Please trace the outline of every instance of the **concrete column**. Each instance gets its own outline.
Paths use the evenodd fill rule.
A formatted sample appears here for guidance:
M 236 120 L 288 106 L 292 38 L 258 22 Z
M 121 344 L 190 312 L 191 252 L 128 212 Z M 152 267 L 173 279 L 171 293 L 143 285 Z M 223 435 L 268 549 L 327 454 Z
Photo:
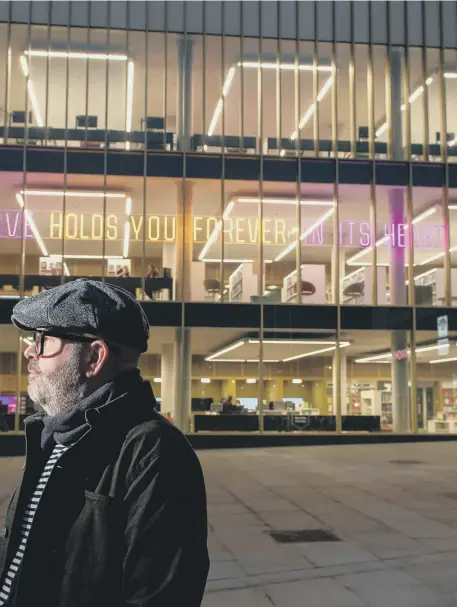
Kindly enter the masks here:
M 175 373 L 174 382 L 175 389 L 174 410 L 174 422 L 181 430 L 185 432 L 189 431 L 189 425 L 191 410 L 191 385 L 192 365 L 191 342 L 191 333 L 189 328 L 178 328 L 176 331 L 176 340 L 174 364 Z
M 341 415 L 348 415 L 347 402 L 347 358 L 345 354 L 344 355 L 344 350 L 340 350 L 340 366 L 338 370 L 335 360 L 335 354 L 333 355 L 332 368 L 333 401 L 334 405 L 333 410 L 335 416 L 337 411 L 335 397 L 336 399 L 335 390 L 336 380 L 336 376 L 339 371 L 340 375 L 341 397 Z
M 186 36 L 177 39 L 178 59 L 177 105 L 177 122 L 178 150 L 182 152 L 191 151 L 192 119 L 192 79 L 193 49 L 194 41 Z
M 174 383 L 175 371 L 175 344 L 165 344 L 162 346 L 161 359 L 161 412 L 165 415 L 171 414 L 169 415 L 174 420 L 176 415 L 175 396 L 175 387 Z
M 265 382 L 265 399 L 267 402 L 276 401 L 283 401 L 284 385 L 284 381 L 281 379 L 275 379 L 273 380 L 269 380 Z
M 162 246 L 162 267 L 171 269 L 172 276 L 174 280 L 173 281 L 172 299 L 175 300 L 176 298 L 176 278 L 177 274 L 176 271 L 176 242 L 165 242 Z
M 177 204 L 176 231 L 175 262 L 176 273 L 174 277 L 176 297 L 177 300 L 184 301 L 191 301 L 191 284 L 193 245 L 193 222 L 192 201 L 193 183 L 183 179 L 176 182 L 178 203 Z
M 235 403 L 236 399 L 236 382 L 233 381 L 229 379 L 225 379 L 227 380 L 222 380 L 221 385 L 221 397 L 227 397 L 232 396 L 232 402 Z
M 394 189 L 389 194 L 389 230 L 393 232 L 389 242 L 389 276 L 391 305 L 407 305 L 406 269 L 405 265 L 406 235 L 403 242 L 399 242 L 398 226 L 405 223 L 405 197 L 403 189 Z M 394 432 L 408 432 L 410 428 L 409 392 L 408 379 L 408 358 L 398 360 L 395 355 L 399 351 L 407 351 L 407 331 L 392 331 L 391 337 L 392 359 L 391 371 L 392 385 L 393 428 Z M 398 50 L 393 50 L 390 55 L 391 63 L 391 78 L 392 156 L 393 160 L 403 161 L 402 115 L 401 111 L 402 99 L 402 53 Z

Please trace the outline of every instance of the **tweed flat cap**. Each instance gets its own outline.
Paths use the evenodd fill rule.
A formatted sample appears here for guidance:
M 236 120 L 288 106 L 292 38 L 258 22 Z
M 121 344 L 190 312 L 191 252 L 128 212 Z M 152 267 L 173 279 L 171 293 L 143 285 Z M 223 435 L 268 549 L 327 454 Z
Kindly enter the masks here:
M 13 308 L 12 321 L 15 326 L 23 330 L 32 331 L 40 328 L 71 333 L 93 335 L 115 345 L 128 347 L 140 352 L 146 352 L 149 335 L 149 322 L 140 304 L 129 292 L 118 286 L 92 280 L 81 278 L 42 292 L 34 296 L 23 299 Z

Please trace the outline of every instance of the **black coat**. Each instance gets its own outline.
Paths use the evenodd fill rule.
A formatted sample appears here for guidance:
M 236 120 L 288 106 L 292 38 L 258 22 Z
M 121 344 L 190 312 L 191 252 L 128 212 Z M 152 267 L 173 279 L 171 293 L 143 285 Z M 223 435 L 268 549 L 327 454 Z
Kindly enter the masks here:
M 87 410 L 86 417 L 91 429 L 61 456 L 53 470 L 38 505 L 11 604 L 17 607 L 44 605 L 49 607 L 198 607 L 201 603 L 208 572 L 206 493 L 201 468 L 195 453 L 182 433 L 153 409 L 154 399 L 150 385 L 145 382 L 133 392 L 103 407 Z M 26 461 L 20 484 L 11 501 L 0 537 L 0 580 L 14 555 L 24 506 L 33 491 L 48 456 L 41 448 L 42 413 L 26 419 Z

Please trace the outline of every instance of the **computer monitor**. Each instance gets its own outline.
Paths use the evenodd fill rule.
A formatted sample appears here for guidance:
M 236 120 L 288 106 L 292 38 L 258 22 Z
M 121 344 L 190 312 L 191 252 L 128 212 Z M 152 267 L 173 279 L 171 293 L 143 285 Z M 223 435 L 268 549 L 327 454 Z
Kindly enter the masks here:
M 276 411 L 284 411 L 286 410 L 286 406 L 285 402 L 281 401 L 274 401 L 273 404 L 273 410 Z
M 283 400 L 285 404 L 290 403 L 294 405 L 294 409 L 297 409 L 299 405 L 303 402 L 303 398 L 291 397 L 287 398 L 283 398 Z
M 9 394 L 3 394 L 1 395 L 0 396 L 0 405 L 6 407 L 7 407 L 9 415 L 10 414 L 15 414 L 16 410 L 17 403 L 17 399 L 15 395 Z
M 245 410 L 251 411 L 255 411 L 257 409 L 258 405 L 258 399 L 256 398 L 241 397 L 236 399 L 240 401 L 240 402 L 242 406 Z
M 210 407 L 211 412 L 218 413 L 218 414 L 222 413 L 223 408 L 223 404 L 221 403 L 212 403 Z

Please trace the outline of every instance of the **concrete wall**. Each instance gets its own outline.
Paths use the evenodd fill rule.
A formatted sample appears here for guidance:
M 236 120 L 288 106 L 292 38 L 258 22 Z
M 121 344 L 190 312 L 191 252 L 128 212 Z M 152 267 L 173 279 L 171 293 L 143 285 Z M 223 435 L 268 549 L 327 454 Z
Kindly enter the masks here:
M 0 1 L 0 21 L 10 21 L 18 23 L 51 24 L 65 26 L 126 28 L 141 30 L 180 32 L 237 35 L 271 38 L 275 38 L 311 40 L 331 41 L 333 37 L 333 22 L 335 25 L 335 40 L 341 42 L 348 42 L 351 38 L 351 3 L 347 0 L 330 1 L 326 0 L 296 2 L 291 0 L 271 1 L 186 1 L 110 1 L 79 1 L 75 2 L 57 1 L 40 1 L 32 2 L 17 0 L 13 2 Z M 400 45 L 405 43 L 405 9 L 409 45 L 439 46 L 441 38 L 445 47 L 457 48 L 457 3 L 453 1 L 439 2 L 428 0 L 424 1 L 425 23 L 425 41 L 422 35 L 422 3 L 416 0 L 387 2 L 379 0 L 374 1 L 358 0 L 354 3 L 354 41 L 361 43 L 369 42 L 369 4 L 371 4 L 372 43 L 387 44 L 388 33 L 387 22 L 389 12 L 391 43 Z

